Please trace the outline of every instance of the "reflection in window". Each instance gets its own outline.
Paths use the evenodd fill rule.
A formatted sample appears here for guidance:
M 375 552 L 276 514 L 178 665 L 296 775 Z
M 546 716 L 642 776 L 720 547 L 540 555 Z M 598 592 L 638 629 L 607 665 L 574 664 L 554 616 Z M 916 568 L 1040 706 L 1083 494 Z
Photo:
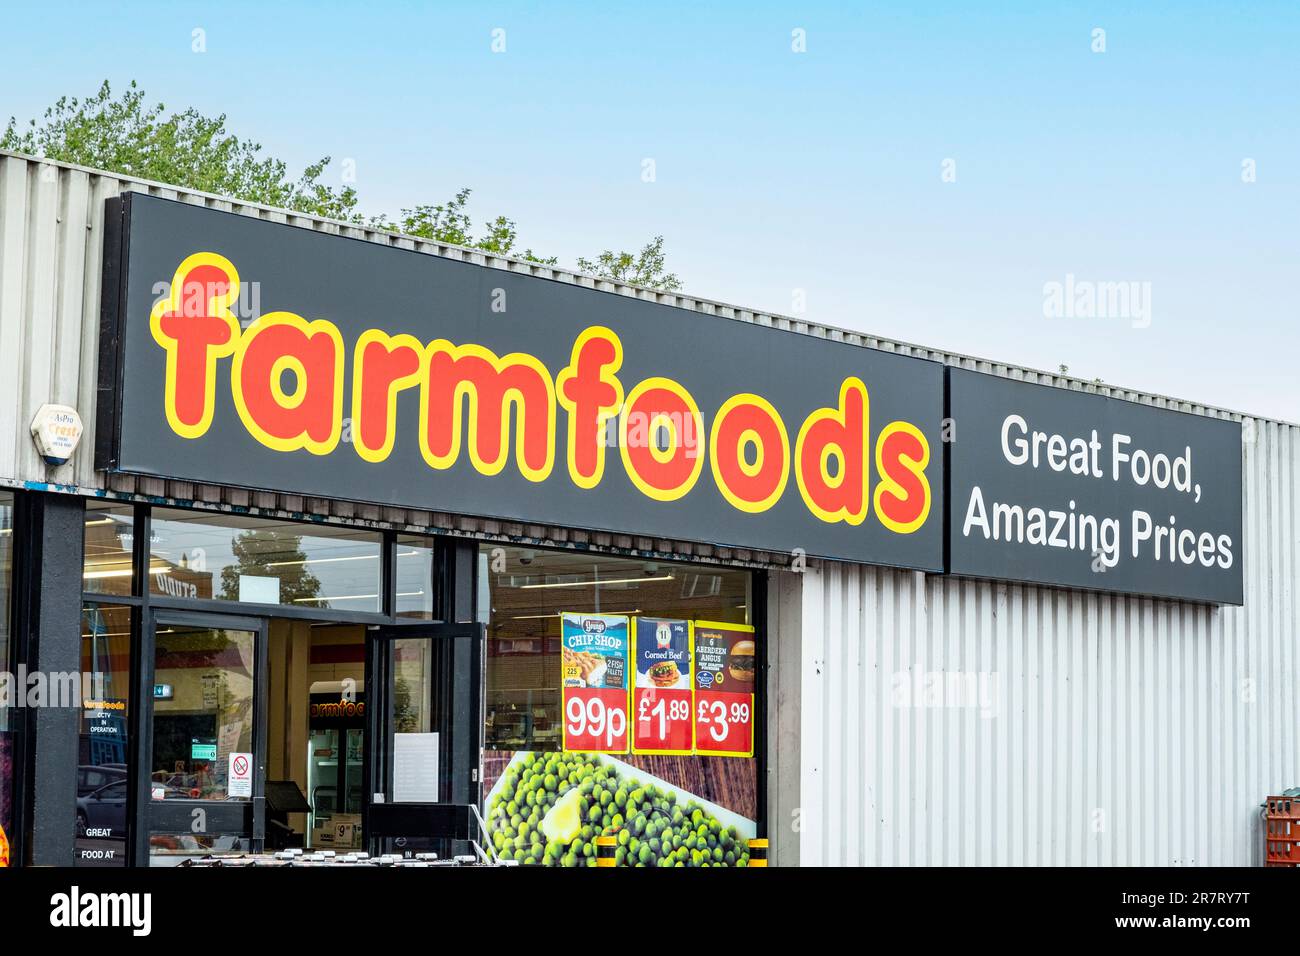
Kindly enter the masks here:
M 230 755 L 252 753 L 253 711 L 254 637 L 250 631 L 203 628 L 195 629 L 168 626 L 156 631 L 155 647 L 151 800 L 208 800 L 247 799 L 229 796 L 228 785 Z
M 382 610 L 380 591 L 382 578 L 381 537 L 375 533 L 327 525 L 265 520 L 246 516 L 171 509 L 154 509 L 150 547 L 150 594 L 185 599 L 213 599 L 320 609 L 374 612 Z
M 639 615 L 674 619 L 750 623 L 751 577 L 750 572 L 727 568 L 630 559 L 572 552 L 483 545 L 480 550 L 480 576 L 487 576 L 489 601 L 487 645 L 485 748 L 499 750 L 559 750 L 562 745 L 560 677 L 560 614 L 567 612 Z
M 134 515 L 133 506 L 91 499 L 85 504 L 83 592 L 110 595 L 131 595 L 133 578 L 132 562 Z
M 86 604 L 82 614 L 81 673 L 92 677 L 91 687 L 83 686 L 78 762 L 75 831 L 75 866 L 125 866 L 130 820 L 128 813 L 128 737 L 130 696 L 131 608 L 108 604 Z
M 396 542 L 395 571 L 394 575 L 396 591 L 394 605 L 396 616 L 432 620 L 434 612 L 434 539 L 412 535 L 398 535 Z

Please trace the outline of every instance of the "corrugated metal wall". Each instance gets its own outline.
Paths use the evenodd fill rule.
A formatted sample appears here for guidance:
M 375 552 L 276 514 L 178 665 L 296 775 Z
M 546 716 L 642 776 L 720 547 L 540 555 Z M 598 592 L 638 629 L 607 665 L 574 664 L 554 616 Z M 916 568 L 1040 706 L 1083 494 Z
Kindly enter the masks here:
M 786 678 L 797 672 L 800 692 L 782 683 L 771 736 L 782 747 L 773 789 L 773 827 L 786 831 L 797 820 L 798 841 L 776 834 L 780 856 L 810 863 L 1248 863 L 1260 857 L 1254 809 L 1267 790 L 1298 784 L 1295 575 L 1300 533 L 1296 513 L 1297 428 L 1103 385 L 1003 365 L 685 296 L 661 294 L 527 263 L 0 152 L 0 483 L 113 493 L 294 516 L 308 514 L 391 526 L 783 567 L 787 559 L 742 550 L 201 485 L 95 474 L 92 460 L 104 200 L 127 189 L 653 300 L 716 315 L 999 374 L 1245 422 L 1247 606 L 1223 609 L 932 578 L 881 569 L 816 563 L 800 577 L 780 573 L 773 593 Z M 895 707 L 889 693 L 895 675 L 955 670 L 996 674 L 1000 712 L 992 718 L 959 708 Z M 27 430 L 38 406 L 51 400 L 77 406 L 89 430 L 72 465 L 49 469 L 38 458 Z
M 1232 608 L 942 578 L 878 568 L 829 564 L 802 575 L 800 777 L 798 816 L 798 857 L 803 864 L 1154 865 L 1259 865 L 1262 857 L 1259 805 L 1265 795 L 1300 784 L 1300 672 L 1297 655 L 1300 615 L 1295 594 L 1300 537 L 1296 511 L 1299 428 L 1256 421 L 1252 441 L 1244 444 L 1246 604 Z M 944 686 L 948 675 L 960 675 L 976 693 L 926 697 L 925 690 Z

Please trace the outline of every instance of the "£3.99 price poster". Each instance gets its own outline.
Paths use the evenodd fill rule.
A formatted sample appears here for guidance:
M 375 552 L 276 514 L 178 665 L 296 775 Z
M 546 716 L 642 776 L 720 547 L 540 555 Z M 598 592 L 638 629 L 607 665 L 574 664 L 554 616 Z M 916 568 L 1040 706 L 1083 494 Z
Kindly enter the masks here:
M 633 688 L 632 693 L 633 753 L 641 754 L 690 755 L 693 751 L 693 675 L 691 645 L 691 627 L 687 621 L 637 617 L 633 619 Z
M 693 650 L 695 677 L 694 706 L 695 752 L 701 755 L 747 757 L 753 756 L 753 730 L 756 670 L 754 627 L 747 625 L 699 621 L 694 624 Z
M 563 749 L 568 751 L 622 754 L 629 751 L 628 691 L 629 617 L 621 615 L 566 613 L 562 615 L 561 666 L 563 718 Z

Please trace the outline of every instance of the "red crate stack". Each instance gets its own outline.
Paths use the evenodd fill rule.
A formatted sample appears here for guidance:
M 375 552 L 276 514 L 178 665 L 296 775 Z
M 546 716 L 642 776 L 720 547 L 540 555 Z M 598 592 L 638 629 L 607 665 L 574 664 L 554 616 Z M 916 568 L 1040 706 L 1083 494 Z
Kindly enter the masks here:
M 1265 805 L 1265 867 L 1300 867 L 1300 796 L 1268 796 Z

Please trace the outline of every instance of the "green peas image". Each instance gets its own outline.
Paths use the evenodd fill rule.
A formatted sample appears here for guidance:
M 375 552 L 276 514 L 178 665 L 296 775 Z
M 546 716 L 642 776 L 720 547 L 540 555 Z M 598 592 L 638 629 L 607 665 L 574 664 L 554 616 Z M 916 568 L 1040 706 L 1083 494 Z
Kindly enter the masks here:
M 544 853 L 544 849 L 539 840 L 531 847 L 531 859 L 536 862 L 540 862 L 543 858 Z
M 619 813 L 615 813 L 611 818 L 611 826 L 615 828 L 621 828 L 625 822 L 623 815 Z
M 658 837 L 652 837 L 647 842 L 652 853 L 658 854 L 660 850 L 661 842 Z
M 720 847 L 715 847 L 712 852 L 712 857 L 715 862 L 720 862 L 724 860 L 724 853 Z
M 622 829 L 618 831 L 617 840 L 620 846 L 628 846 L 631 840 L 631 835 L 627 829 Z
M 602 806 L 607 806 L 614 801 L 614 796 L 608 789 L 601 789 L 597 795 L 597 798 Z
M 614 801 L 619 808 L 622 808 L 626 806 L 628 798 L 628 794 L 625 788 L 620 787 L 615 793 Z
M 583 846 L 583 853 L 584 857 L 595 858 L 595 847 L 594 843 L 588 843 Z
M 602 814 L 599 805 L 593 805 L 588 812 L 588 819 L 593 823 L 595 823 L 601 819 Z
M 643 844 L 640 849 L 638 855 L 638 860 L 641 865 L 647 865 L 653 857 L 653 849 L 647 844 Z
M 585 841 L 591 841 L 595 834 L 594 828 L 589 825 L 584 825 L 580 831 L 581 838 Z
M 695 850 L 697 843 L 697 838 L 693 834 L 688 836 L 682 841 L 682 845 L 689 850 Z
M 736 861 L 736 856 L 734 852 L 730 850 L 727 850 L 724 855 L 724 860 L 728 866 L 733 866 Z
M 738 863 L 738 867 L 748 867 L 749 861 L 749 857 L 748 853 L 742 853 L 739 858 Z
M 506 810 L 512 817 L 518 814 L 518 806 L 515 800 L 511 800 L 507 805 Z

